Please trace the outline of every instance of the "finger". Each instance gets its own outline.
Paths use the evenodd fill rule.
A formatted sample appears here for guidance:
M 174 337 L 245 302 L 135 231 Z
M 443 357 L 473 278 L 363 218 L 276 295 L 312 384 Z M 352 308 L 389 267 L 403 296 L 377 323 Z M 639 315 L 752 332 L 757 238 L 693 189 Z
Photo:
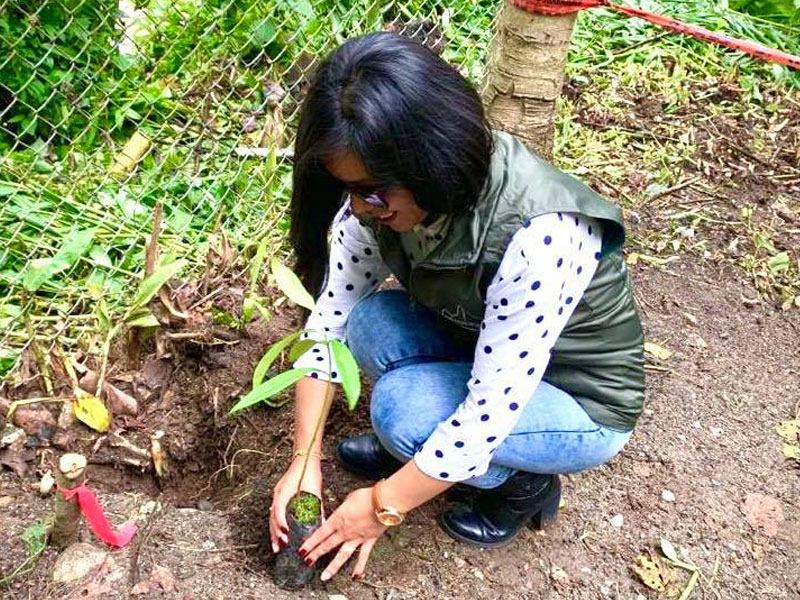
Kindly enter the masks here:
M 310 551 L 305 558 L 305 563 L 310 566 L 314 564 L 318 559 L 340 545 L 340 544 L 346 540 L 340 532 L 336 531 Z
M 341 568 L 357 549 L 362 540 L 351 540 L 342 544 L 338 552 L 326 567 L 321 575 L 321 580 L 326 581 L 332 578 Z
M 360 579 L 364 577 L 365 568 L 369 558 L 372 549 L 377 541 L 377 538 L 373 538 L 367 540 L 362 543 L 358 557 L 352 573 L 352 579 Z
M 281 511 L 281 501 L 276 497 L 270 507 L 270 517 L 269 522 L 271 543 L 273 552 L 276 553 L 280 551 L 281 545 L 288 545 L 288 526 L 286 529 L 282 529 L 279 523 L 279 514 Z
M 319 544 L 335 531 L 335 520 L 332 518 L 327 520 L 310 536 L 305 541 L 298 550 L 298 552 L 301 556 L 305 556 L 313 551 L 316 547 Z

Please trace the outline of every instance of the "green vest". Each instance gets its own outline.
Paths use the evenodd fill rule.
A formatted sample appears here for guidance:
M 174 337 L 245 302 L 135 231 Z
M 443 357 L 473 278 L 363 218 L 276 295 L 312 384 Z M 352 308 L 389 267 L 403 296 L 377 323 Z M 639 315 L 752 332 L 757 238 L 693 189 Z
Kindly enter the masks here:
M 573 177 L 563 173 L 530 152 L 513 136 L 497 131 L 489 176 L 480 199 L 470 212 L 455 217 L 445 238 L 424 260 L 413 268 L 402 250 L 399 234 L 379 223 L 373 224 L 383 259 L 414 300 L 437 314 L 442 325 L 454 336 L 475 344 L 484 312 L 486 291 L 514 234 L 531 218 L 550 212 L 572 212 L 600 220 L 604 231 L 601 256 L 597 271 L 554 346 L 549 366 L 543 379 L 572 395 L 596 422 L 621 430 L 632 429 L 644 405 L 643 334 L 621 250 L 625 237 L 621 211 Z

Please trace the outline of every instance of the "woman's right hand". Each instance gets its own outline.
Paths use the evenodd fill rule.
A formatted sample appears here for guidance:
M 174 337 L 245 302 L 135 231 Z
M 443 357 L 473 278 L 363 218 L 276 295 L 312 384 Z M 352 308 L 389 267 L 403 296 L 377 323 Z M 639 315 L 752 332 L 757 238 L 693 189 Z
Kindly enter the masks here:
M 280 549 L 288 544 L 288 526 L 286 518 L 286 510 L 288 503 L 298 490 L 298 485 L 305 460 L 305 456 L 297 456 L 292 461 L 284 474 L 274 488 L 269 522 L 271 543 L 273 552 L 278 553 Z M 314 456 L 308 459 L 308 465 L 303 476 L 303 481 L 299 488 L 301 491 L 310 492 L 322 500 L 322 477 L 320 460 Z M 321 514 L 324 521 L 324 506 Z

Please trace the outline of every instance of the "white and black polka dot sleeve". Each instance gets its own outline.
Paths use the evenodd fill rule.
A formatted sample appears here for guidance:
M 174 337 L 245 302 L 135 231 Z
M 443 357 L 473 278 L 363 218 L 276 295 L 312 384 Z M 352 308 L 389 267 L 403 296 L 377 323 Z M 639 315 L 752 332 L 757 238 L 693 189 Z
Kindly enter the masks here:
M 316 304 L 316 310 L 309 316 L 305 328 L 309 332 L 301 336 L 321 341 L 327 338 L 344 340 L 346 323 L 350 311 L 357 301 L 372 291 L 388 276 L 389 272 L 380 255 L 374 232 L 368 227 L 361 224 L 350 212 L 347 204 L 338 212 L 331 229 L 330 256 L 326 280 Z M 309 376 L 328 380 L 330 364 L 331 381 L 340 382 L 333 356 L 328 356 L 327 346 L 322 342 L 314 346 L 294 363 L 294 367 L 316 369 Z
M 487 291 L 485 316 L 482 324 L 466 399 L 448 419 L 440 423 L 414 457 L 416 465 L 429 476 L 446 481 L 462 481 L 485 472 L 496 449 L 514 428 L 529 398 L 533 395 L 549 362 L 551 350 L 595 273 L 600 256 L 602 234 L 596 221 L 567 213 L 549 213 L 533 219 L 514 235 L 504 255 L 496 275 Z

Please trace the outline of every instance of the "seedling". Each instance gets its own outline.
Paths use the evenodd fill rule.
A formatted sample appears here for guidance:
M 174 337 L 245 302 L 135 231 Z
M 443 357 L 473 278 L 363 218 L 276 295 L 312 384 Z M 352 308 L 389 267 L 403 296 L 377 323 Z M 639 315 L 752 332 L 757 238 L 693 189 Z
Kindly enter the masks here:
M 230 415 L 262 402 L 274 407 L 282 406 L 285 402 L 276 402 L 271 399 L 280 392 L 316 370 L 311 368 L 291 368 L 265 381 L 265 376 L 276 359 L 288 349 L 288 358 L 292 363 L 318 343 L 326 343 L 328 350 L 328 373 L 332 370 L 330 356 L 335 357 L 337 368 L 340 375 L 348 407 L 351 411 L 356 407 L 360 393 L 360 377 L 357 364 L 352 354 L 343 342 L 314 331 L 302 330 L 285 336 L 270 347 L 256 366 L 253 375 L 252 390 L 244 396 L 229 410 Z M 297 489 L 287 508 L 287 521 L 290 529 L 288 546 L 281 551 L 276 562 L 274 576 L 277 585 L 291 589 L 297 588 L 308 583 L 313 575 L 313 567 L 307 567 L 296 552 L 306 538 L 321 525 L 321 500 L 314 495 L 299 491 L 306 472 L 311 452 L 332 399 L 329 389 L 331 382 L 327 381 L 325 391 L 325 400 L 317 419 L 312 437 L 306 450 Z M 314 299 L 294 273 L 274 258 L 271 264 L 271 270 L 278 286 L 284 294 L 297 304 L 313 311 L 315 307 Z M 312 335 L 323 338 L 321 342 L 310 339 Z

